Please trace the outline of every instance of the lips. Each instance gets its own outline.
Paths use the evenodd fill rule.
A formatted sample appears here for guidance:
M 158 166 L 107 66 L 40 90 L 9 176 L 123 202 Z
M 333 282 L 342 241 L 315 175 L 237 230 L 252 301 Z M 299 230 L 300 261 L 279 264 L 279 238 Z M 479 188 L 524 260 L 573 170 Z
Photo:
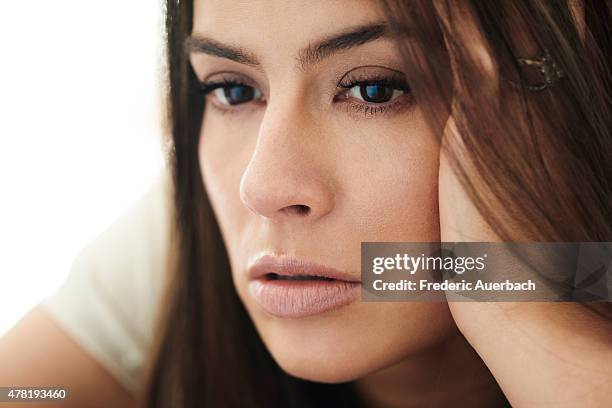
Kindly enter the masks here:
M 248 269 L 249 281 L 249 293 L 262 309 L 269 314 L 277 317 L 290 318 L 296 318 L 319 314 L 339 308 L 353 301 L 359 297 L 360 280 L 351 274 L 298 258 L 287 256 L 264 255 L 256 260 Z
M 360 282 L 360 279 L 351 274 L 308 261 L 296 257 L 284 256 L 265 255 L 258 258 L 249 268 L 249 275 L 250 279 L 258 279 L 275 275 L 281 279 L 302 278 L 306 277 L 319 278 L 323 278 L 353 282 Z

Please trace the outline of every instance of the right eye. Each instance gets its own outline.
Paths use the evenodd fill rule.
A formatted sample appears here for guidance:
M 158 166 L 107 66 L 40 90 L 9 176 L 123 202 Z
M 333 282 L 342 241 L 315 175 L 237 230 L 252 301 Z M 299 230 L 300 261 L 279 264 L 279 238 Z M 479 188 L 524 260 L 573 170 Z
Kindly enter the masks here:
M 261 99 L 262 95 L 260 90 L 248 85 L 235 82 L 224 81 L 215 83 L 204 84 L 201 89 L 201 92 L 205 95 L 212 94 L 220 104 L 228 106 L 242 104 Z

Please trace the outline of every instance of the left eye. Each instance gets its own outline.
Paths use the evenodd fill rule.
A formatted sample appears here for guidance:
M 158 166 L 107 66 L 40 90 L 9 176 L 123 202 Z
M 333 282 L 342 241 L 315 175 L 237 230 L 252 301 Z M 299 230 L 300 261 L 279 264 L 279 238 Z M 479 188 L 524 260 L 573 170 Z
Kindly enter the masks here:
M 351 96 L 366 102 L 375 103 L 384 103 L 394 99 L 407 92 L 405 90 L 397 88 L 383 82 L 365 82 L 352 87 L 349 91 Z
M 231 84 L 233 85 L 222 86 L 215 89 L 212 92 L 217 99 L 224 105 L 236 105 L 256 100 L 261 98 L 261 92 L 257 89 L 253 87 L 241 84 Z

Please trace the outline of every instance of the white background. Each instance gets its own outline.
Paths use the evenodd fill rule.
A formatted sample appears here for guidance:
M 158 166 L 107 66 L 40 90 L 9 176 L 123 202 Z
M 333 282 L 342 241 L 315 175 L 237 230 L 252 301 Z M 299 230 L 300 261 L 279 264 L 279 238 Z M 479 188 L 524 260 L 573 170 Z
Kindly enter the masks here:
M 4 1 L 0 7 L 0 334 L 4 333 L 27 311 L 62 283 L 80 249 L 106 228 L 127 207 L 140 196 L 158 174 L 163 164 L 160 118 L 162 26 L 160 1 L 143 0 L 63 1 L 34 0 L 30 1 Z

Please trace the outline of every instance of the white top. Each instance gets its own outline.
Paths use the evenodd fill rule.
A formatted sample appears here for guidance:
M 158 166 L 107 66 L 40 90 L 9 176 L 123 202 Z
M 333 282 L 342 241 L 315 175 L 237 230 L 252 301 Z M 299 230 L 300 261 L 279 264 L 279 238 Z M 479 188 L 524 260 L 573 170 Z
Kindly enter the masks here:
M 84 248 L 74 262 L 68 277 L 61 287 L 40 303 L 56 320 L 60 326 L 130 391 L 138 391 L 144 384 L 144 371 L 147 354 L 152 342 L 154 324 L 167 268 L 167 247 L 170 229 L 170 176 L 164 171 L 144 195 L 98 238 Z

